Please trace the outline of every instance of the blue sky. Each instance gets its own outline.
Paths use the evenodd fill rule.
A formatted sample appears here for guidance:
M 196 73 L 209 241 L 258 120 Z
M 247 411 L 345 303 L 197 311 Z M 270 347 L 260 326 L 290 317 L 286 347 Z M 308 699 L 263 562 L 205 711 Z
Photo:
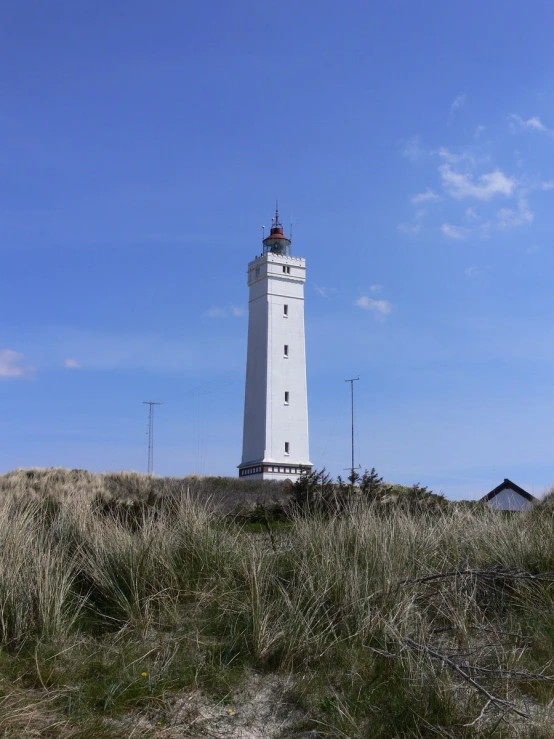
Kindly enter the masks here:
M 247 320 L 246 264 L 260 251 L 261 225 L 268 225 L 277 196 L 284 221 L 294 220 L 293 254 L 307 258 L 306 325 L 312 462 L 338 475 L 349 463 L 349 387 L 343 380 L 356 375 L 357 461 L 400 483 L 421 482 L 452 497 L 480 497 L 507 476 L 538 495 L 554 482 L 554 293 L 551 276 L 554 272 L 554 5 L 549 1 L 477 0 L 367 2 L 242 0 L 186 3 L 175 0 L 78 3 L 4 1 L 0 31 L 0 472 L 16 467 L 62 465 L 95 469 L 145 469 L 147 410 L 141 401 L 157 399 L 155 467 L 157 474 L 235 474 L 241 451 Z

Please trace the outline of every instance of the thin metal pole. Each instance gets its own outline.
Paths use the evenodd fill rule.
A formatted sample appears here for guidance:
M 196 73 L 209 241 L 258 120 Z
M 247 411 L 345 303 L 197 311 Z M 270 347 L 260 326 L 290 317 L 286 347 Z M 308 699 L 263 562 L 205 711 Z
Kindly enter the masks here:
M 345 382 L 349 382 L 351 385 L 351 475 L 352 483 L 353 485 L 355 464 L 354 459 L 355 454 L 354 433 L 354 382 L 359 380 L 361 378 L 358 377 L 354 378 L 345 380 Z
M 142 401 L 149 406 L 148 429 L 148 474 L 152 474 L 153 470 L 154 440 L 154 405 L 161 405 L 161 402 L 151 401 Z

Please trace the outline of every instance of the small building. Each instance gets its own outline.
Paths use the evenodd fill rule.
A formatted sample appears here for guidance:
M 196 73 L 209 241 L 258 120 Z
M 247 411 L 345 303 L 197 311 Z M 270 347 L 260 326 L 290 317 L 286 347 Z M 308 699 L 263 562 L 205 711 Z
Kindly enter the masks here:
M 480 502 L 486 502 L 492 508 L 496 510 L 517 511 L 523 511 L 528 510 L 533 507 L 537 499 L 532 495 L 505 477 L 503 482 L 482 498 Z

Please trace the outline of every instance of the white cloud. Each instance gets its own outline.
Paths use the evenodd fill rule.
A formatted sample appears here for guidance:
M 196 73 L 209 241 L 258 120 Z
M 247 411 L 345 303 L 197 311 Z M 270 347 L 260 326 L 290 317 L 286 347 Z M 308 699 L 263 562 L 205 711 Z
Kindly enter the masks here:
M 365 310 L 369 310 L 382 317 L 390 314 L 392 310 L 392 306 L 389 301 L 382 299 L 373 299 L 367 296 L 362 296 L 356 300 L 355 305 Z
M 376 293 L 381 293 L 383 290 L 383 285 L 379 284 L 373 284 L 369 286 L 370 293 L 371 292 L 375 294 Z
M 78 361 L 73 358 L 66 358 L 64 361 L 64 367 L 70 369 L 81 368 L 82 366 Z
M 450 224 L 445 223 L 441 225 L 440 229 L 443 234 L 449 238 L 456 239 L 463 239 L 467 237 L 469 233 L 468 229 Z
M 211 318 L 223 318 L 227 315 L 225 309 L 221 308 L 217 306 L 213 306 L 206 311 L 204 315 Z
M 537 244 L 533 244 L 525 249 L 526 254 L 534 254 L 539 252 L 540 248 Z
M 487 128 L 483 125 L 478 125 L 475 131 L 474 135 L 474 139 L 479 139 L 486 129 Z
M 554 189 L 554 180 L 551 180 L 547 181 L 543 181 L 541 184 L 542 189 L 546 191 L 548 191 Z
M 505 175 L 500 169 L 479 176 L 475 182 L 471 174 L 454 171 L 448 162 L 439 167 L 443 187 L 450 196 L 456 199 L 471 197 L 481 200 L 488 200 L 497 195 L 512 196 L 517 181 Z
M 429 188 L 424 192 L 412 196 L 410 200 L 414 204 L 418 204 L 424 202 L 430 202 L 440 200 L 440 196 L 433 191 Z
M 0 350 L 0 378 L 22 378 L 28 376 L 33 373 L 34 369 L 31 365 L 26 365 L 24 361 L 25 359 L 24 355 L 8 348 Z
M 545 132 L 549 130 L 541 121 L 539 117 L 533 117 L 526 122 L 526 126 L 539 131 L 543 131 Z
M 532 130 L 551 135 L 554 135 L 554 130 L 546 126 L 539 117 L 535 116 L 525 120 L 520 116 L 516 114 L 509 115 L 510 127 L 513 133 L 519 130 Z
M 534 216 L 529 207 L 526 198 L 520 198 L 518 202 L 518 210 L 516 211 L 510 209 L 504 208 L 498 211 L 497 216 L 498 226 L 503 229 L 519 226 L 533 221 Z
M 450 115 L 452 116 L 454 113 L 465 105 L 467 99 L 465 94 L 459 94 L 452 103 L 450 107 Z
M 232 306 L 231 311 L 232 309 L 232 315 L 235 317 L 241 317 L 245 315 L 245 310 L 243 307 L 239 306 Z
M 444 147 L 440 147 L 436 152 L 440 157 L 450 164 L 457 164 L 461 162 L 469 162 L 472 166 L 475 162 L 475 157 L 471 153 L 467 152 L 463 152 L 460 154 L 454 154 Z
M 420 142 L 419 136 L 415 136 L 408 140 L 405 144 L 403 149 L 401 153 L 413 163 L 415 163 L 422 159 L 426 154 L 426 152 L 421 145 Z
M 464 216 L 466 220 L 471 221 L 479 220 L 481 218 L 480 217 L 477 213 L 474 208 L 470 207 L 466 209 Z
M 326 298 L 335 293 L 336 293 L 336 288 L 333 287 L 315 286 L 315 291 L 322 297 Z

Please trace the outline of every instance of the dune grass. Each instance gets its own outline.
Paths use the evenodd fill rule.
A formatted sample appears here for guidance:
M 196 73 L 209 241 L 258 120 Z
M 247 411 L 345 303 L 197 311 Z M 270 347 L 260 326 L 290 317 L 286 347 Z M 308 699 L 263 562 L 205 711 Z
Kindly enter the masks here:
M 269 534 L 235 522 L 210 499 L 206 483 L 200 496 L 188 482 L 128 474 L 104 476 L 71 470 L 19 471 L 0 478 L 0 735 L 64 737 L 203 736 L 209 733 L 193 709 L 181 710 L 185 698 L 196 695 L 223 714 L 252 679 L 283 681 L 283 722 L 264 736 L 295 736 L 311 730 L 324 737 L 553 737 L 554 669 L 554 519 L 548 507 L 512 516 L 490 511 L 449 508 L 430 514 L 383 511 L 355 499 L 340 516 L 298 516 Z M 212 728 L 212 736 L 233 736 L 231 723 L 223 728 Z

